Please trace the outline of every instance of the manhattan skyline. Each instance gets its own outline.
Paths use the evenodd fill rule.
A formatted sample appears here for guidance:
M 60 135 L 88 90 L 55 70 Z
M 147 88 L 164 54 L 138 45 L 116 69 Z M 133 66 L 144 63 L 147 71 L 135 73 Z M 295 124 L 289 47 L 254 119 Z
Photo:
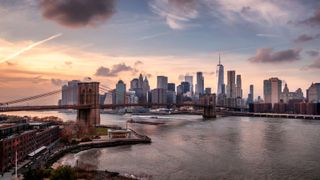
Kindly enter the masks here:
M 85 4 L 92 1 L 81 0 L 82 4 L 78 4 L 71 0 L 64 1 L 64 7 L 59 0 L 49 6 L 50 0 L 5 0 L 0 2 L 0 13 L 2 17 L 0 21 L 0 99 L 5 100 L 46 92 L 51 89 L 59 89 L 64 82 L 74 79 L 82 80 L 87 77 L 113 88 L 118 80 L 123 79 L 127 85 L 132 78 L 141 73 L 148 76 L 151 87 L 156 87 L 157 76 L 164 75 L 169 77 L 168 81 L 178 84 L 186 74 L 192 75 L 195 81 L 197 71 L 203 72 L 205 81 L 204 87 L 211 87 L 213 92 L 216 92 L 217 79 L 215 73 L 220 53 L 224 71 L 233 70 L 242 75 L 242 86 L 244 96 L 248 93 L 250 84 L 255 84 L 255 97 L 263 95 L 263 80 L 272 77 L 276 77 L 287 82 L 291 91 L 301 88 L 305 91 L 314 82 L 319 81 L 320 64 L 319 49 L 320 4 L 314 0 L 300 1 L 300 0 L 276 2 L 272 1 L 248 0 L 235 1 L 209 0 L 198 1 L 188 0 L 143 0 L 134 2 L 126 0 L 99 0 L 89 6 Z M 84 12 L 83 16 L 78 16 L 77 10 Z M 22 94 L 22 89 L 28 90 Z M 79 9 L 71 8 L 75 6 Z

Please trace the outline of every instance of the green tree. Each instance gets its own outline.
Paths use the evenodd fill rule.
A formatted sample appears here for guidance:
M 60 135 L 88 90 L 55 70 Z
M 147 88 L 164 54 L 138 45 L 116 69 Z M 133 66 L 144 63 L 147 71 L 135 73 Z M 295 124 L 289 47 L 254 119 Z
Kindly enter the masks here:
M 50 180 L 74 180 L 75 178 L 75 173 L 72 167 L 68 166 L 61 166 L 59 167 L 55 170 L 53 171 L 51 175 Z

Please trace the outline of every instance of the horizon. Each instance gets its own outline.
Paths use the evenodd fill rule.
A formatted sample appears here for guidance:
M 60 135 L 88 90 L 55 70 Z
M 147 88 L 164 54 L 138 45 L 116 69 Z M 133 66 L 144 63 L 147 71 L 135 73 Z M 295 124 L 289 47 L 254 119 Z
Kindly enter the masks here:
M 120 78 L 129 86 L 131 79 L 136 78 L 141 73 L 147 76 L 152 88 L 156 87 L 156 77 L 160 75 L 168 76 L 169 81 L 178 85 L 181 81 L 181 77 L 188 74 L 194 76 L 194 85 L 196 84 L 195 73 L 199 71 L 204 72 L 205 87 L 211 87 L 214 93 L 217 87 L 216 67 L 221 53 L 221 61 L 225 69 L 225 78 L 227 70 L 235 70 L 237 74 L 241 74 L 243 94 L 246 99 L 249 89 L 249 85 L 253 83 L 255 98 L 260 95 L 263 99 L 263 80 L 276 77 L 286 82 L 291 92 L 301 88 L 306 97 L 306 90 L 313 82 L 319 82 L 320 62 L 319 50 L 320 2 L 313 0 L 302 1 L 298 0 L 277 2 L 257 0 L 243 0 L 235 2 L 231 0 L 208 0 L 204 1 L 188 0 L 143 0 L 134 2 L 126 0 L 98 0 L 93 3 L 89 1 L 82 1 L 83 4 L 68 0 L 63 5 L 59 0 L 49 6 L 47 0 L 5 0 L 0 2 L 1 25 L 0 34 L 0 100 L 3 101 L 42 93 L 61 88 L 62 84 L 73 79 L 82 80 L 87 77 L 113 88 Z M 84 13 L 78 17 L 80 11 Z

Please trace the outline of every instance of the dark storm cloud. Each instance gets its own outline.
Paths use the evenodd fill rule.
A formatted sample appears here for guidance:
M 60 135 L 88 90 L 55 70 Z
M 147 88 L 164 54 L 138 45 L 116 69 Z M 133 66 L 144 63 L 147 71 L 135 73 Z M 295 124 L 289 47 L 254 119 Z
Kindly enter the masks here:
M 116 64 L 111 67 L 113 68 L 102 67 L 104 66 L 99 67 L 96 72 L 95 75 L 96 76 L 103 76 L 107 77 L 107 76 L 111 77 L 115 77 L 116 76 L 121 72 L 130 71 L 134 73 L 136 73 L 136 69 L 133 68 L 123 63 L 119 64 Z
M 291 49 L 281 51 L 273 52 L 273 49 L 271 48 L 260 48 L 262 49 L 258 49 L 255 56 L 248 59 L 250 62 L 255 63 L 276 63 L 289 62 L 296 61 L 300 59 L 300 53 L 302 50 L 301 48 Z
M 312 57 L 316 57 L 319 56 L 319 51 L 314 50 L 313 50 L 306 51 L 307 54 Z
M 40 8 L 42 12 L 43 17 L 55 21 L 60 24 L 69 27 L 73 27 L 96 26 L 104 22 L 112 16 L 115 12 L 115 8 L 116 0 L 39 0 L 40 4 Z
M 302 21 L 301 20 L 301 24 L 305 24 L 311 26 L 320 26 L 320 7 L 319 7 L 312 16 Z
M 293 41 L 296 43 L 300 43 L 309 41 L 317 39 L 320 37 L 320 34 L 314 35 L 316 36 L 312 36 L 305 34 L 301 34 L 301 35 Z

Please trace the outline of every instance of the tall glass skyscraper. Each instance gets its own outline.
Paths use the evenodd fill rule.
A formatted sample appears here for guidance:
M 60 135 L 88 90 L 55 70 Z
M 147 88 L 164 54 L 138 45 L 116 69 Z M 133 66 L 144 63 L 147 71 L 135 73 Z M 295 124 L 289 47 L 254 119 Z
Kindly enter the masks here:
M 217 66 L 217 73 L 216 71 L 217 77 L 217 83 L 218 81 L 217 88 L 217 95 L 221 94 L 223 93 L 224 77 L 224 67 L 221 63 L 220 56 L 219 54 L 219 64 Z
M 198 95 L 200 95 L 204 94 L 204 80 L 203 73 L 201 72 L 197 72 L 196 75 L 197 78 L 196 91 L 195 93 Z

